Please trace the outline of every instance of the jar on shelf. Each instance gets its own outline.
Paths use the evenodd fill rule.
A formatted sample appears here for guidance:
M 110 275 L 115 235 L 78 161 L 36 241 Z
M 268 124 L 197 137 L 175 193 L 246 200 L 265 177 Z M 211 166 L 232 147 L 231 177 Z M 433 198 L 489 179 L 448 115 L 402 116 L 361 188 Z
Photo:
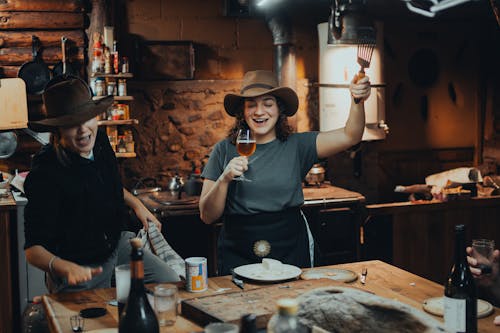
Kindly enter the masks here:
M 125 141 L 123 136 L 119 136 L 119 138 L 117 146 L 117 152 L 122 153 L 123 153 L 127 152 Z
M 129 61 L 127 57 L 122 57 L 122 61 L 121 72 L 124 73 L 128 73 L 129 71 Z
M 104 96 L 105 94 L 105 80 L 102 78 L 97 78 L 95 81 L 95 95 L 98 96 Z
M 118 82 L 118 96 L 127 96 L 127 90 L 126 83 L 126 79 L 119 79 Z
M 116 91 L 117 91 L 116 87 L 116 83 L 113 79 L 112 81 L 107 82 L 107 95 L 116 95 Z

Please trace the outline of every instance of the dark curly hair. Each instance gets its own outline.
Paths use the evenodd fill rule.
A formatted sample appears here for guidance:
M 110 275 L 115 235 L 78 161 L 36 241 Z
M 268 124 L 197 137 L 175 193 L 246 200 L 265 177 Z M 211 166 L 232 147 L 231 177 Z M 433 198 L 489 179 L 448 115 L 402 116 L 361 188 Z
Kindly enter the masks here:
M 274 96 L 277 102 L 279 113 L 279 117 L 277 122 L 275 126 L 277 138 L 281 141 L 286 141 L 289 136 L 293 131 L 292 127 L 288 123 L 288 118 L 285 113 L 286 108 L 286 104 L 278 97 Z M 244 99 L 242 99 L 240 103 L 237 105 L 235 115 L 235 122 L 233 127 L 229 131 L 227 137 L 230 138 L 232 144 L 236 144 L 236 139 L 238 132 L 238 130 L 244 128 L 248 129 L 249 128 L 244 118 Z

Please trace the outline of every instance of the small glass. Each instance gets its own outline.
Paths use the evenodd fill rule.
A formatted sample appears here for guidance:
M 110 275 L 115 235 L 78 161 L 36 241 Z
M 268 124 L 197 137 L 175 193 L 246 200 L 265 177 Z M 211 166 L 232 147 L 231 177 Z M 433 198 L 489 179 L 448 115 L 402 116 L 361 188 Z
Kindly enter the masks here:
M 154 287 L 154 309 L 157 316 L 158 320 L 160 326 L 172 326 L 175 324 L 177 317 L 177 299 L 178 291 L 176 286 L 171 284 L 161 284 Z
M 204 329 L 205 333 L 238 333 L 239 330 L 238 325 L 229 323 L 211 323 L 204 327 Z
M 249 129 L 240 129 L 237 136 L 236 141 L 236 145 L 237 151 L 239 155 L 249 157 L 255 152 L 256 148 L 256 140 L 253 132 Z M 234 180 L 243 181 L 251 181 L 250 179 L 246 178 L 244 174 L 234 178 Z
M 128 298 L 130 287 L 131 280 L 130 265 L 128 264 L 122 264 L 124 265 L 119 265 L 115 267 L 115 279 L 116 293 L 116 297 L 118 304 L 118 317 L 120 318 L 121 315 Z
M 493 255 L 495 244 L 494 240 L 484 239 L 474 239 L 472 242 L 472 257 L 476 259 L 478 264 L 477 266 L 481 269 L 481 274 L 487 274 L 491 273 L 492 269 Z
M 70 321 L 71 327 L 73 332 L 83 332 L 84 328 L 84 318 L 79 315 L 73 315 L 70 317 Z

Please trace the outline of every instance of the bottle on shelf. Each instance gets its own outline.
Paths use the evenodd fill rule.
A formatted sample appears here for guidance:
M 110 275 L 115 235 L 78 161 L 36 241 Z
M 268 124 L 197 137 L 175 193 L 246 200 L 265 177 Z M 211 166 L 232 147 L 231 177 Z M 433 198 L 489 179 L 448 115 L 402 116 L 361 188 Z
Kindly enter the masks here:
M 470 270 L 466 257 L 465 229 L 465 225 L 461 224 L 455 226 L 455 246 L 454 263 L 447 280 L 445 284 L 444 299 L 444 317 L 446 329 L 450 332 L 458 332 L 477 333 L 477 293 L 474 279 Z
M 257 333 L 256 319 L 256 315 L 254 314 L 247 314 L 243 316 L 242 315 L 240 326 L 240 333 Z
M 104 68 L 103 55 L 103 51 L 101 39 L 101 34 L 99 33 L 95 33 L 94 36 L 93 53 L 92 72 L 95 73 L 103 72 Z
M 117 47 L 117 42 L 115 39 L 113 42 L 113 49 L 112 53 L 113 71 L 114 74 L 119 74 L 120 72 L 120 66 L 119 55 Z
M 131 270 L 131 283 L 129 296 L 119 323 L 119 333 L 159 333 L 159 326 L 157 318 L 148 300 L 145 289 L 144 282 L 144 275 L 143 252 L 142 244 L 140 238 L 134 238 L 130 240 L 132 247 L 130 266 Z
M 267 333 L 306 333 L 307 331 L 305 327 L 300 323 L 297 316 L 298 308 L 298 303 L 296 299 L 286 298 L 277 300 L 277 313 L 274 314 L 269 321 L 267 327 Z

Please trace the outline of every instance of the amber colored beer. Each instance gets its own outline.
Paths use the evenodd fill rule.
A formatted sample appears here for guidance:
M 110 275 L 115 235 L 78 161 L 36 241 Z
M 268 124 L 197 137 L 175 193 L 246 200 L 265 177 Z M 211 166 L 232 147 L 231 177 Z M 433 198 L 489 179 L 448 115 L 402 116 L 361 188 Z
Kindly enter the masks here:
M 253 154 L 255 152 L 256 148 L 256 141 L 254 140 L 243 140 L 237 142 L 237 150 L 239 155 L 245 156 L 249 156 Z

